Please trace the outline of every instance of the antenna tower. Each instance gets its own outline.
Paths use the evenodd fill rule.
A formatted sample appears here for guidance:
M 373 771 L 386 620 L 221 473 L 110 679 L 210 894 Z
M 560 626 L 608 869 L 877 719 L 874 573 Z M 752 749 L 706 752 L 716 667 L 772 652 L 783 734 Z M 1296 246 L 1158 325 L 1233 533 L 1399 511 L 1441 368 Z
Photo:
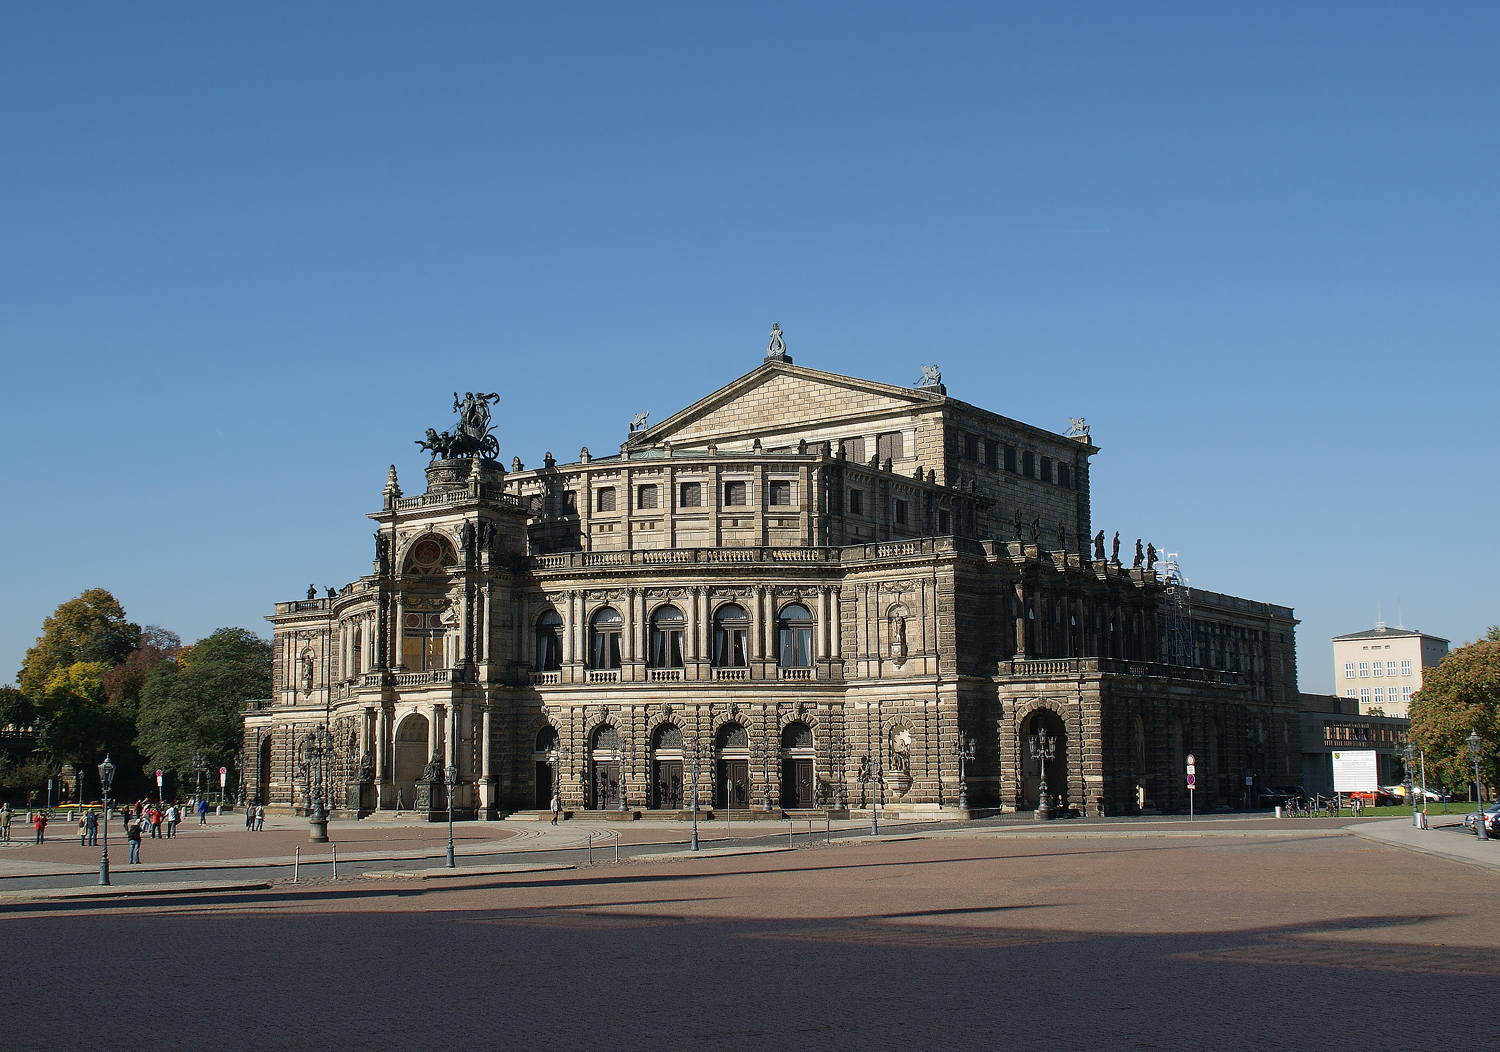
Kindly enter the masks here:
M 1162 608 L 1162 636 L 1165 662 L 1170 665 L 1189 666 L 1194 665 L 1195 651 L 1193 639 L 1189 582 L 1181 575 L 1177 552 L 1170 552 L 1163 555 L 1162 579 L 1164 584 Z

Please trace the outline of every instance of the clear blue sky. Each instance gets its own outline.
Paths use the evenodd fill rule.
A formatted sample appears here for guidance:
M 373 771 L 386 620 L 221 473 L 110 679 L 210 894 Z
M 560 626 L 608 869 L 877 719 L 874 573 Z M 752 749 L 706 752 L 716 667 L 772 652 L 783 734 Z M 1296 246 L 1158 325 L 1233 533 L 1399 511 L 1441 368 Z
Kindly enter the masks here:
M 1332 689 L 1330 635 L 1397 620 L 1461 642 L 1500 619 L 1495 546 L 1500 8 L 1491 5 L 878 5 L 874 4 L 8 5 L 0 29 L 0 347 L 4 370 L 0 680 L 11 678 L 49 611 L 89 586 L 110 588 L 133 618 L 197 638 L 224 624 L 263 630 L 272 603 L 369 572 L 371 511 L 393 461 L 409 491 L 419 489 L 422 429 L 448 425 L 452 390 L 498 390 L 502 459 L 614 449 L 639 409 L 659 419 L 759 364 L 773 320 L 799 364 L 908 385 L 936 361 L 953 396 L 1056 430 L 1087 416 L 1096 440 L 1094 523 L 1178 553 L 1194 585 L 1296 607 L 1303 690 Z

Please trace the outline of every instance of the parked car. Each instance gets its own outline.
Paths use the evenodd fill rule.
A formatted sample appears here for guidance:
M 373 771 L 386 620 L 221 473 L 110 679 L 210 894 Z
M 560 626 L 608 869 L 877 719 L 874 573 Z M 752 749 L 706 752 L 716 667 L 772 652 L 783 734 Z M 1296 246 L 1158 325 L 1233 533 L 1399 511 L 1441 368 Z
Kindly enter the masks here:
M 1309 795 L 1303 787 L 1294 785 L 1272 786 L 1272 791 L 1282 795 L 1287 803 L 1304 802 L 1310 799 Z
M 1483 812 L 1486 824 L 1486 832 L 1491 837 L 1500 837 L 1500 800 L 1487 806 Z M 1466 830 L 1477 834 L 1476 812 L 1468 812 L 1464 818 L 1464 826 Z
M 1260 785 L 1253 785 L 1253 792 L 1255 800 L 1255 806 L 1259 808 L 1273 808 L 1279 806 L 1285 806 L 1288 802 L 1288 796 L 1280 791 Z
M 1402 798 L 1384 789 L 1378 789 L 1374 791 L 1356 791 L 1343 794 L 1346 799 L 1356 798 L 1362 800 L 1366 806 L 1395 806 L 1403 803 Z

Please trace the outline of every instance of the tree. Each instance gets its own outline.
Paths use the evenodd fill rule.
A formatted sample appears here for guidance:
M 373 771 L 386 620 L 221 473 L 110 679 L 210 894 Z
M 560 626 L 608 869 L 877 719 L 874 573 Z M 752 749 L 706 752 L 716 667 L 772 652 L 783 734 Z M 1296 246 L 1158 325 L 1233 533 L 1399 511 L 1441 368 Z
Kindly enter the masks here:
M 44 621 L 42 634 L 28 651 L 18 678 L 21 692 L 34 700 L 40 697 L 48 681 L 56 671 L 80 663 L 98 663 L 110 668 L 121 663 L 135 647 L 141 634 L 139 626 L 128 622 L 122 607 L 108 591 L 96 588 L 62 604 Z
M 1485 639 L 1454 650 L 1437 666 L 1423 671 L 1423 687 L 1411 697 L 1411 741 L 1426 752 L 1428 765 L 1436 767 L 1447 785 L 1465 784 L 1474 777 L 1466 743 L 1469 733 L 1476 731 L 1484 742 L 1480 771 L 1483 782 L 1493 782 L 1500 735 L 1500 641 Z
M 1500 625 L 1493 625 L 1488 628 L 1483 640 L 1493 642 L 1500 642 Z
M 77 662 L 54 670 L 45 683 L 35 703 L 40 730 L 38 749 L 44 759 L 54 765 L 62 763 L 90 764 L 113 747 L 130 743 L 132 736 L 133 714 L 109 706 L 102 679 L 110 669 L 102 662 Z
M 171 770 L 190 784 L 196 784 L 192 757 L 201 751 L 211 767 L 233 764 L 243 741 L 242 709 L 247 701 L 271 694 L 271 645 L 245 629 L 224 628 L 158 663 L 146 677 L 136 717 L 137 733 L 136 744 L 149 769 Z
M 13 686 L 7 685 L 0 688 L 0 729 L 11 727 L 16 729 L 34 726 L 37 717 L 35 705 L 19 690 Z
M 128 711 L 134 717 L 140 694 L 150 672 L 162 661 L 176 656 L 181 649 L 181 640 L 177 634 L 158 626 L 147 626 L 139 635 L 135 648 L 122 661 L 103 676 L 103 683 L 110 704 Z

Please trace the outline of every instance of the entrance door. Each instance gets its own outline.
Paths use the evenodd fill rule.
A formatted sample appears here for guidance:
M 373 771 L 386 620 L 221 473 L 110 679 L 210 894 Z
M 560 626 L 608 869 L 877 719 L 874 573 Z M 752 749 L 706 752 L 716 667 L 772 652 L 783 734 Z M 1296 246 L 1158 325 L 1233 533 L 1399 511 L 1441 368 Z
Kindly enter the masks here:
M 816 807 L 814 792 L 814 761 L 810 759 L 783 757 L 782 802 L 783 807 L 796 809 Z
M 720 760 L 718 796 L 721 806 L 733 809 L 746 809 L 750 806 L 749 759 L 736 760 Z M 730 792 L 726 798 L 726 788 Z
M 619 763 L 616 759 L 605 761 L 594 761 L 594 805 L 596 809 L 607 810 L 619 807 Z
M 550 810 L 553 787 L 553 773 L 551 763 L 546 761 L 535 761 L 535 768 L 536 779 L 535 788 L 535 807 L 544 810 Z
M 1051 710 L 1041 709 L 1032 714 L 1024 723 L 1018 744 L 1021 752 L 1022 801 L 1024 808 L 1033 809 L 1038 805 L 1043 772 L 1049 794 L 1057 806 L 1067 805 L 1069 769 L 1066 728 L 1061 718 Z M 1053 739 L 1053 758 L 1044 762 L 1032 755 L 1032 736 L 1043 733 Z
M 681 760 L 658 760 L 655 764 L 655 797 L 652 806 L 665 810 L 681 810 L 683 806 L 683 764 Z

